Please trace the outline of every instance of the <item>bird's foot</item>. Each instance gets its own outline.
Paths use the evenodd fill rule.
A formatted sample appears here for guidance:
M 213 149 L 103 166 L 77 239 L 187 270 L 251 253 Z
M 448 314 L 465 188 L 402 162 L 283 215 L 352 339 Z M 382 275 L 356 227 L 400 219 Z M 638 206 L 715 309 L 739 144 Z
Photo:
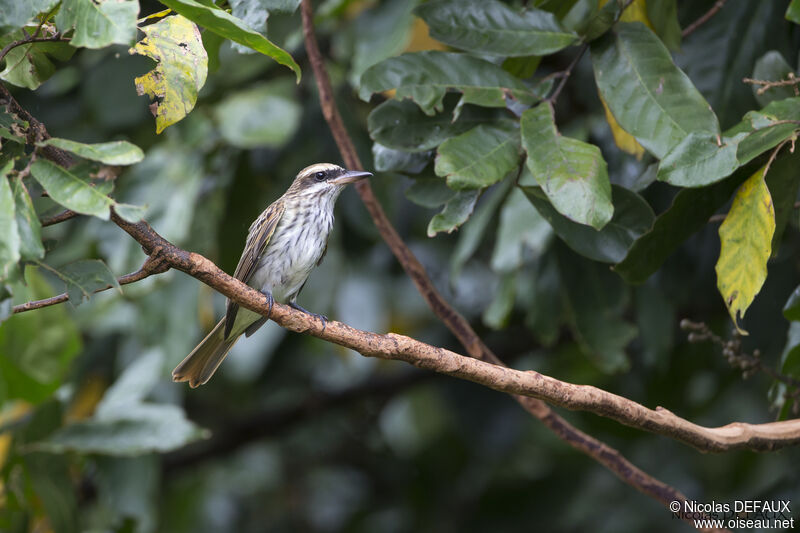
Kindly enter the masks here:
M 288 305 L 293 308 L 303 312 L 311 316 L 321 320 L 323 326 L 322 331 L 324 332 L 327 324 L 328 318 L 321 314 L 313 313 L 307 310 L 294 302 L 289 302 Z
M 270 318 L 274 303 L 274 299 L 270 291 L 260 291 L 266 298 L 267 299 L 268 307 L 268 313 L 266 318 L 268 319 Z

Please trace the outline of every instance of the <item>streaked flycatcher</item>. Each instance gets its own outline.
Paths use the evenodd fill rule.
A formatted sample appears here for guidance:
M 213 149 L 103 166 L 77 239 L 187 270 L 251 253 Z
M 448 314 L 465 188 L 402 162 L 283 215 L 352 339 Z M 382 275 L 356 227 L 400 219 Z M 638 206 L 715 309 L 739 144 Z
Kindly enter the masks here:
M 346 185 L 372 175 L 368 172 L 347 170 L 334 164 L 322 163 L 309 166 L 300 171 L 286 193 L 265 209 L 249 228 L 245 248 L 233 276 L 265 294 L 269 302 L 270 312 L 274 301 L 285 303 L 294 308 L 321 318 L 325 322 L 325 317 L 308 312 L 296 303 L 296 299 L 313 268 L 320 263 L 326 250 L 328 237 L 333 224 L 333 208 L 336 200 Z M 240 309 L 238 304 L 228 301 L 226 315 L 187 357 L 173 370 L 173 381 L 188 381 L 192 388 L 207 383 L 240 336 L 244 333 L 248 338 L 267 321 L 266 317 L 245 309 Z

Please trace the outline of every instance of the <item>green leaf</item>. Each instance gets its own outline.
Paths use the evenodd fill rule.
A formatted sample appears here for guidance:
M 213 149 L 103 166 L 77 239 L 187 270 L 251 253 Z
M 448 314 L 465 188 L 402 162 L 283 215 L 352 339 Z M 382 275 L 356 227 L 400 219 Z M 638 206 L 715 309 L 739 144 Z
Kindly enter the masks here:
M 491 329 L 503 329 L 507 324 L 514 305 L 516 284 L 514 274 L 505 274 L 500 281 L 500 286 L 496 289 L 494 298 L 488 307 L 484 310 L 482 318 L 484 323 Z
M 753 73 L 752 78 L 758 80 L 774 81 L 787 80 L 789 76 L 794 74 L 794 71 L 778 50 L 771 50 L 765 54 L 756 61 Z M 769 88 L 764 92 L 760 94 L 761 85 L 753 85 L 752 86 L 753 93 L 760 106 L 765 106 L 771 102 L 777 100 L 789 98 L 795 96 L 795 92 L 791 86 L 781 86 Z
M 624 349 L 637 333 L 637 328 L 622 318 L 627 302 L 627 294 L 620 279 L 612 274 L 605 266 L 576 258 L 563 247 L 557 247 L 559 271 L 563 281 L 562 285 L 571 326 L 582 352 L 591 358 L 602 371 L 609 373 L 623 371 L 629 367 L 629 361 Z
M 52 199 L 67 208 L 79 213 L 96 216 L 104 220 L 109 220 L 109 207 L 114 204 L 113 200 L 93 186 L 86 177 L 77 175 L 47 160 L 37 159 L 31 166 L 31 174 L 42 186 Z
M 251 29 L 241 20 L 221 9 L 204 5 L 194 0 L 161 0 L 161 3 L 172 9 L 176 12 L 201 26 L 230 40 L 248 47 L 272 58 L 279 63 L 290 68 L 294 71 L 299 82 L 301 75 L 300 68 L 289 53 L 274 44 L 262 35 Z
M 598 147 L 560 135 L 556 127 L 552 107 L 547 104 L 541 104 L 522 113 L 521 122 L 522 144 L 528 154 L 526 165 L 557 211 L 573 221 L 591 226 L 598 230 L 602 229 L 612 218 L 614 210 L 611 199 L 611 190 L 606 163 Z
M 13 166 L 9 161 L 0 171 L 0 282 L 7 280 L 18 270 L 17 264 L 20 259 L 20 240 L 15 209 L 15 201 L 8 175 Z
M 414 183 L 405 191 L 406 198 L 418 205 L 428 208 L 436 208 L 448 202 L 457 193 L 448 187 L 439 179 L 424 178 L 414 179 Z
M 737 192 L 732 205 L 719 230 L 721 245 L 720 254 L 716 266 L 718 288 L 725 302 L 735 326 L 741 333 L 746 334 L 739 326 L 738 321 L 742 318 L 766 279 L 767 271 L 767 262 L 771 253 L 771 243 L 775 228 L 775 214 L 770 193 L 765 182 L 762 167 L 742 184 Z
M 776 228 L 773 237 L 771 246 L 773 258 L 777 256 L 783 235 L 795 209 L 794 205 L 800 185 L 800 175 L 797 171 L 800 160 L 800 150 L 792 153 L 787 150 L 782 156 L 777 158 L 772 164 L 766 177 L 766 183 L 773 201 Z
M 529 278 L 533 287 L 526 291 L 519 291 L 522 298 L 527 295 L 527 313 L 525 319 L 525 325 L 544 346 L 553 346 L 559 338 L 559 330 L 562 320 L 562 300 L 560 291 L 561 287 L 558 264 L 556 260 L 556 254 L 551 252 L 544 255 L 537 263 L 534 271 Z
M 68 151 L 83 158 L 101 162 L 108 165 L 129 165 L 137 163 L 144 159 L 144 155 L 141 149 L 135 145 L 126 141 L 116 141 L 91 144 L 87 144 L 60 138 L 51 138 L 39 144 L 41 146 L 53 146 L 60 149 Z
M 718 181 L 730 175 L 739 167 L 740 163 L 736 156 L 739 142 L 748 134 L 742 133 L 733 138 L 721 138 L 722 146 L 717 144 L 717 138 L 706 133 L 693 132 L 688 135 L 663 158 L 658 167 L 658 179 L 679 187 L 701 187 Z
M 577 42 L 579 36 L 564 29 L 553 14 L 530 6 L 522 11 L 514 10 L 497 0 L 436 0 L 427 2 L 416 8 L 414 12 L 427 23 L 431 37 L 454 47 L 481 54 L 491 54 L 504 56 L 549 55 Z
M 375 170 L 382 172 L 402 172 L 412 174 L 418 174 L 426 167 L 432 156 L 431 152 L 417 153 L 411 153 L 386 147 L 378 142 L 374 142 L 372 147 L 372 151 Z M 441 179 L 436 181 L 441 183 Z M 447 187 L 443 183 L 442 187 Z
M 48 523 L 54 532 L 63 533 L 75 533 L 79 532 L 78 523 L 78 504 L 69 468 L 69 464 L 66 458 L 49 456 L 37 453 L 25 453 L 23 460 L 26 473 L 29 477 L 34 492 L 43 507 L 46 514 Z
M 15 204 L 15 211 L 17 228 L 20 239 L 20 255 L 22 260 L 36 260 L 40 259 L 44 256 L 45 252 L 41 237 L 41 224 L 35 211 L 29 194 L 21 180 L 17 179 L 12 183 L 12 188 Z
M 61 384 L 61 380 L 69 369 L 71 361 L 81 352 L 81 339 L 76 326 L 63 306 L 52 306 L 31 312 L 15 314 L 0 325 L 0 390 L 6 389 L 8 398 L 20 398 L 35 403 L 41 402 L 53 393 Z M 30 301 L 51 297 L 54 291 L 35 268 L 27 267 L 25 274 L 26 284 L 16 283 L 12 286 L 15 299 L 20 302 Z
M 449 138 L 462 133 L 477 125 L 490 121 L 494 114 L 483 108 L 474 106 L 463 106 L 457 120 L 451 115 L 456 103 L 445 100 L 444 111 L 433 116 L 426 115 L 411 101 L 390 99 L 373 109 L 368 118 L 368 125 L 370 137 L 377 142 L 387 147 L 408 152 L 424 152 L 434 149 L 444 141 Z
M 385 60 L 367 69 L 362 76 L 359 96 L 367 102 L 373 93 L 396 89 L 396 99 L 412 98 L 428 116 L 442 111 L 444 95 L 448 89 L 455 89 L 463 93 L 461 104 L 475 104 L 487 107 L 505 107 L 509 98 L 528 106 L 538 99 L 532 91 L 519 80 L 494 64 L 469 55 L 434 51 L 427 51 L 405 54 Z
M 94 417 L 99 419 L 110 420 L 122 417 L 131 405 L 141 404 L 163 376 L 164 370 L 164 355 L 159 349 L 153 349 L 140 356 L 126 367 L 117 379 L 105 392 L 94 412 Z
M 446 177 L 448 186 L 456 190 L 487 187 L 499 181 L 519 165 L 519 132 L 514 122 L 504 121 L 500 123 L 480 125 L 460 135 L 451 138 L 439 145 L 434 169 L 437 176 Z
M 17 86 L 27 88 L 31 90 L 37 89 L 40 85 L 54 74 L 56 69 L 50 58 L 54 58 L 60 61 L 65 61 L 71 57 L 75 49 L 66 43 L 62 42 L 41 42 L 22 45 L 11 49 L 5 57 L 5 67 L 0 73 L 0 79 Z M 0 49 L 13 41 L 21 40 L 25 36 L 21 29 L 10 34 L 0 37 Z
M 0 0 L 0 34 L 4 34 L 11 30 L 23 27 L 37 15 L 50 10 L 59 0 Z
M 514 188 L 508 196 L 501 210 L 499 222 L 495 244 L 490 263 L 493 270 L 499 273 L 506 273 L 519 269 L 523 263 L 540 256 L 548 247 L 552 236 L 552 230 L 548 223 L 531 204 L 526 198 L 525 194 L 518 188 Z
M 600 93 L 620 126 L 635 137 L 639 143 L 658 158 L 662 158 L 691 132 L 719 133 L 719 125 L 716 117 L 708 104 L 689 79 L 673 62 L 669 52 L 660 40 L 643 23 L 620 23 L 614 31 L 592 44 L 592 60 L 595 76 Z
M 8 105 L 2 105 L 0 108 L 0 139 L 8 139 L 20 144 L 26 144 L 25 133 L 29 127 L 28 121 L 23 121 L 15 114 L 11 113 L 8 109 Z M 8 146 L 4 146 L 2 152 L 4 153 L 8 151 Z M 3 161 L 1 164 L 6 164 Z
M 119 44 L 128 45 L 132 44 L 136 36 L 137 23 L 136 19 L 139 11 L 139 0 L 63 0 L 62 4 L 56 17 L 56 25 L 64 33 L 73 27 L 75 30 L 69 43 L 75 47 L 102 48 L 111 44 Z
M 176 406 L 163 404 L 132 404 L 120 418 L 108 419 L 91 419 L 66 426 L 56 431 L 44 440 L 28 446 L 33 450 L 54 453 L 76 452 L 83 453 L 94 453 L 115 456 L 133 456 L 155 452 L 168 452 L 179 448 L 191 442 L 207 437 L 207 432 L 186 419 L 183 410 Z
M 651 208 L 639 195 L 620 186 L 612 185 L 612 197 L 614 208 L 614 214 L 610 222 L 599 231 L 589 226 L 574 222 L 557 212 L 541 191 L 536 188 L 522 187 L 529 200 L 539 212 L 549 223 L 555 232 L 568 246 L 581 255 L 601 262 L 615 263 L 623 259 L 634 242 L 652 227 L 655 217 Z
M 664 43 L 671 50 L 676 51 L 680 49 L 682 35 L 678 17 L 676 0 L 647 0 L 646 7 L 648 19 L 654 27 L 655 32 Z
M 451 257 L 450 266 L 450 273 L 451 283 L 458 277 L 464 265 L 476 251 L 489 225 L 501 203 L 507 196 L 513 185 L 512 180 L 506 180 L 487 190 L 482 201 L 468 221 L 463 226 L 459 232 L 459 237 Z
M 245 90 L 233 93 L 220 102 L 214 110 L 214 115 L 223 138 L 232 145 L 242 148 L 267 147 L 277 148 L 288 142 L 296 132 L 300 122 L 302 110 L 294 94 L 294 89 L 279 81 L 266 84 L 255 85 Z
M 111 286 L 117 289 L 121 295 L 122 292 L 116 278 L 103 261 L 99 260 L 80 260 L 52 270 L 64 282 L 70 303 L 77 307 L 85 300 L 89 300 L 95 291 Z
M 747 134 L 740 140 L 737 152 L 737 158 L 740 164 L 744 164 L 792 136 L 799 127 L 796 122 L 800 120 L 800 98 L 795 97 L 772 102 L 759 111 L 751 111 L 745 114 L 741 122 L 725 132 L 726 137 L 733 137 L 743 133 Z
M 200 33 L 196 25 L 186 18 L 179 15 L 167 17 L 154 24 L 141 28 L 145 35 L 128 53 L 143 55 L 151 58 L 157 62 L 155 69 L 134 79 L 138 95 L 148 95 L 154 102 L 151 106 L 151 110 L 156 118 L 156 133 L 160 133 L 167 127 L 181 120 L 193 109 L 199 91 L 205 83 L 207 74 L 207 55 L 203 47 Z
M 786 19 L 797 24 L 800 24 L 800 0 L 791 0 L 791 2 L 787 8 L 785 16 Z
M 800 321 L 800 285 L 794 289 L 794 290 L 787 301 L 783 309 L 783 314 L 786 319 L 792 321 Z
M 270 14 L 280 12 L 289 13 L 293 13 L 299 5 L 300 0 L 230 0 L 231 14 L 238 19 L 248 27 L 262 35 L 266 36 L 267 28 L 267 20 Z M 240 53 L 254 53 L 253 49 L 234 42 L 232 48 Z
M 753 172 L 749 165 L 737 170 L 732 177 L 707 187 L 683 189 L 676 195 L 670 207 L 656 218 L 652 228 L 637 239 L 623 258 L 616 259 L 619 263 L 612 268 L 629 283 L 641 283 L 654 273 L 669 256 L 679 246 L 690 236 L 707 225 L 710 216 L 729 200 L 731 195 L 747 176 L 747 172 Z
M 429 223 L 427 230 L 427 236 L 433 237 L 440 232 L 444 232 L 451 233 L 468 219 L 472 212 L 480 193 L 480 190 L 467 190 L 457 192 L 445 205 L 444 209 L 438 214 L 433 217 Z

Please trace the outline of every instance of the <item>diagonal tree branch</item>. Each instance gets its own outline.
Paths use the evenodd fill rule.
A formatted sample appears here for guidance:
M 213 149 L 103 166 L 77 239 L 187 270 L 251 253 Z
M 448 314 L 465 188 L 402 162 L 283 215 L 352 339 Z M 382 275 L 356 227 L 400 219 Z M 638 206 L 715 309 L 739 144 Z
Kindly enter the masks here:
M 432 310 L 452 332 L 472 357 L 501 366 L 503 362 L 486 346 L 467 321 L 444 300 L 433 285 L 425 270 L 394 229 L 374 195 L 369 182 L 363 181 L 356 184 L 357 191 L 383 238 Z M 516 394 L 514 397 L 521 406 L 572 447 L 586 454 L 602 464 L 623 481 L 665 505 L 675 500 L 683 502 L 687 499 L 681 492 L 651 476 L 634 465 L 618 452 L 601 441 L 579 430 L 553 411 L 544 401 Z M 311 0 L 302 0 L 301 9 L 305 46 L 318 88 L 322 111 L 345 163 L 348 168 L 364 169 L 337 109 L 330 80 L 318 44 L 314 30 Z M 584 47 L 574 63 L 578 61 L 585 50 Z
M 800 419 L 760 424 L 736 422 L 718 428 L 709 428 L 692 423 L 663 408 L 652 410 L 633 401 L 592 386 L 568 383 L 534 371 L 521 371 L 478 360 L 401 335 L 392 333 L 380 334 L 357 329 L 331 319 L 325 325 L 321 319 L 276 302 L 271 310 L 265 295 L 227 274 L 202 255 L 178 248 L 156 232 L 145 222 L 131 223 L 122 219 L 112 209 L 111 220 L 138 242 L 146 253 L 163 264 L 182 271 L 201 281 L 242 306 L 270 318 L 283 327 L 292 331 L 305 333 L 354 350 L 366 356 L 403 361 L 418 367 L 477 383 L 502 392 L 543 400 L 569 409 L 591 412 L 629 426 L 670 437 L 690 445 L 702 451 L 719 452 L 741 449 L 757 451 L 772 451 L 800 443 Z

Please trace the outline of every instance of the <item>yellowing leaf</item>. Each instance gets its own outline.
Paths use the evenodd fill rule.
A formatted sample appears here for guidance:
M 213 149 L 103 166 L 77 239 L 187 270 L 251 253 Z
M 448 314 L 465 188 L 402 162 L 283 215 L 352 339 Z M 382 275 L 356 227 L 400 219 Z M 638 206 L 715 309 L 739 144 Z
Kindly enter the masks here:
M 731 208 L 719 230 L 721 245 L 720 255 L 716 267 L 718 289 L 723 297 L 735 326 L 743 335 L 748 333 L 739 327 L 737 320 L 742 317 L 765 281 L 767 273 L 767 262 L 771 253 L 771 243 L 775 228 L 775 214 L 771 196 L 764 179 L 764 168 L 757 171 L 740 186 L 733 201 Z
M 633 136 L 621 128 L 608 107 L 604 99 L 600 96 L 601 102 L 604 108 L 606 118 L 612 132 L 616 144 L 621 150 L 634 156 L 640 161 L 644 153 L 644 149 L 636 140 Z
M 442 43 L 430 37 L 428 25 L 420 17 L 414 17 L 409 44 L 405 50 L 407 52 L 414 52 L 428 50 L 439 50 L 444 51 L 449 48 Z
M 165 18 L 154 24 L 141 28 L 145 35 L 128 53 L 148 56 L 157 62 L 155 69 L 135 79 L 136 90 L 139 95 L 147 95 L 154 101 L 151 105 L 151 110 L 156 119 L 156 132 L 160 133 L 167 127 L 181 120 L 193 109 L 199 91 L 205 83 L 207 72 L 207 55 L 202 43 L 197 25 L 180 15 Z
M 623 12 L 619 20 L 622 22 L 642 22 L 652 30 L 655 31 L 655 29 L 651 23 L 647 15 L 647 5 L 646 0 L 634 0 Z M 597 8 L 601 8 L 610 0 L 600 0 Z

